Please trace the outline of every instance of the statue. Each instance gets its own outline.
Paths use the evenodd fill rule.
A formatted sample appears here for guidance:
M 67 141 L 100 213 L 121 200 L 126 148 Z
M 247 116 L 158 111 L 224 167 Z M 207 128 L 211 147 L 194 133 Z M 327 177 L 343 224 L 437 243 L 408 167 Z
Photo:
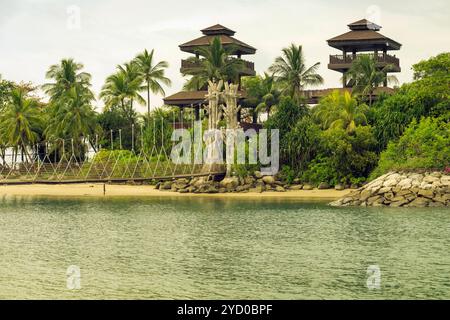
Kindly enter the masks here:
M 237 118 L 238 113 L 242 107 L 237 105 L 237 98 L 239 97 L 238 90 L 238 85 L 225 83 L 225 87 L 223 95 L 225 101 L 225 105 L 221 105 L 222 109 L 224 113 L 227 126 L 227 163 L 226 176 L 229 177 L 231 176 L 232 168 L 232 163 L 234 163 L 234 144 L 236 140 L 236 135 L 239 124 Z
M 223 85 L 223 80 L 221 80 L 217 83 L 208 80 L 208 94 L 204 97 L 208 100 L 208 104 L 205 108 L 208 114 L 208 130 L 206 133 L 207 136 L 206 141 L 207 148 L 206 153 L 206 164 L 204 165 L 203 172 L 214 171 L 220 164 L 213 165 L 216 159 L 221 159 L 222 141 L 218 141 L 217 133 L 218 125 L 222 115 L 222 113 L 219 107 L 219 103 L 221 96 L 221 92 Z

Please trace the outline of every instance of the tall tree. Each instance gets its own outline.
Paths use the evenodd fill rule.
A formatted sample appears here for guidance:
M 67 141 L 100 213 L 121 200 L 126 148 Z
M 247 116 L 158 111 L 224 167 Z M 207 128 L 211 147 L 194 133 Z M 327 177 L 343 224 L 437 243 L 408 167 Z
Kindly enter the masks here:
M 276 106 L 279 102 L 280 97 L 281 93 L 276 85 L 274 76 L 264 73 L 264 76 L 248 77 L 244 78 L 243 86 L 246 91 L 247 97 L 243 102 L 245 105 L 250 106 L 255 108 L 254 112 L 258 114 L 266 111 L 268 118 L 272 108 Z
M 349 70 L 346 74 L 348 80 L 353 83 L 353 88 L 354 92 L 363 96 L 368 96 L 369 100 L 369 106 L 372 106 L 373 95 L 375 88 L 383 84 L 385 81 L 394 83 L 398 83 L 396 76 L 388 76 L 386 73 L 393 69 L 391 65 L 386 66 L 381 69 L 377 67 L 375 57 L 367 54 L 361 54 L 353 62 Z
M 142 78 L 141 77 L 136 64 L 130 63 L 123 66 L 118 66 L 118 71 L 107 78 L 105 83 L 101 90 L 100 97 L 104 100 L 106 109 L 116 105 L 120 106 L 125 111 L 127 111 L 127 107 L 132 109 L 134 100 L 141 104 L 145 104 L 145 100 L 139 93 L 141 89 Z
M 306 86 L 313 85 L 318 85 L 323 83 L 323 78 L 317 73 L 320 63 L 319 61 L 310 67 L 306 67 L 302 46 L 298 45 L 292 44 L 288 47 L 282 49 L 282 56 L 277 57 L 271 67 L 270 65 L 269 71 L 273 73 L 277 81 L 283 89 L 283 92 L 288 94 L 298 100 L 302 96 L 302 92 Z
M 63 59 L 59 64 L 51 65 L 46 74 L 46 78 L 54 80 L 54 82 L 45 84 L 42 87 L 47 95 L 49 95 L 51 102 L 55 101 L 62 97 L 66 93 L 75 86 L 79 86 L 84 90 L 83 94 L 88 94 L 94 97 L 93 92 L 89 89 L 91 85 L 91 75 L 86 72 L 81 72 L 84 66 L 80 63 L 75 62 L 73 59 Z
M 187 60 L 192 66 L 184 70 L 183 75 L 193 76 L 185 83 L 184 88 L 188 90 L 198 90 L 205 87 L 209 81 L 207 80 L 218 82 L 220 79 L 228 82 L 238 82 L 240 72 L 244 69 L 244 65 L 241 59 L 231 57 L 235 49 L 233 46 L 223 47 L 219 37 L 215 37 L 208 47 L 200 48 L 196 52 L 198 57 L 192 57 Z
M 27 148 L 38 141 L 40 128 L 42 125 L 42 118 L 41 111 L 39 107 L 39 102 L 35 99 L 27 97 L 27 93 L 24 89 L 16 88 L 10 92 L 10 97 L 0 117 L 0 134 L 4 142 L 13 148 L 14 153 L 13 157 L 15 162 L 17 160 L 17 156 L 19 149 L 26 158 L 31 160 Z
M 92 105 L 93 98 L 84 90 L 78 86 L 74 86 L 58 100 L 58 107 L 50 109 L 50 115 L 48 124 L 45 133 L 47 137 L 55 137 L 65 139 L 71 138 L 74 143 L 74 151 L 76 156 L 81 159 L 83 156 L 85 151 L 83 148 L 82 139 L 89 136 L 93 138 L 94 134 L 97 132 L 96 113 Z
M 147 93 L 147 113 L 148 119 L 150 116 L 150 111 L 151 107 L 150 100 L 150 92 L 155 94 L 159 94 L 166 95 L 162 85 L 171 86 L 171 81 L 165 75 L 165 70 L 169 67 L 168 62 L 164 61 L 160 61 L 155 63 L 154 58 L 154 49 L 149 53 L 146 48 L 142 53 L 138 54 L 134 60 L 138 67 L 139 72 L 141 76 L 145 83 L 143 88 Z

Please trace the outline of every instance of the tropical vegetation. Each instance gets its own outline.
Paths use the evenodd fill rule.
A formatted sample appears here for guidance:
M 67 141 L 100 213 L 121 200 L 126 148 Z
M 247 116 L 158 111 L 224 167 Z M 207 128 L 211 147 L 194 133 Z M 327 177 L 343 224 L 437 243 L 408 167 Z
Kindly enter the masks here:
M 317 73 L 319 64 L 306 65 L 302 46 L 293 44 L 283 50 L 264 75 L 243 78 L 241 84 L 247 95 L 241 105 L 253 109 L 266 129 L 279 129 L 281 176 L 288 181 L 296 179 L 313 184 L 358 184 L 391 170 L 444 169 L 449 167 L 450 141 L 450 53 L 446 52 L 413 65 L 414 79 L 409 83 L 405 83 L 389 95 L 377 95 L 377 100 L 373 99 L 375 89 L 387 81 L 394 80 L 385 76 L 389 68 L 379 70 L 371 56 L 361 55 L 355 60 L 346 77 L 353 86 L 352 90 L 337 90 L 324 97 L 313 107 L 307 105 L 304 92 L 307 87 L 321 84 L 324 79 Z M 4 166 L 6 150 L 11 150 L 15 161 L 32 161 L 33 156 L 43 156 L 37 145 L 50 142 L 55 160 L 61 158 L 65 150 L 72 148 L 77 158 L 84 159 L 88 145 L 95 150 L 101 144 L 103 151 L 97 157 L 105 157 L 105 149 L 130 151 L 126 155 L 171 147 L 170 137 L 175 120 L 192 121 L 194 115 L 186 111 L 182 114 L 167 106 L 151 108 L 150 94 L 164 94 L 171 81 L 164 75 L 168 65 L 166 61 L 156 61 L 154 50 L 144 50 L 128 62 L 118 65 L 114 73 L 107 77 L 97 100 L 92 90 L 91 77 L 82 64 L 72 59 L 64 59 L 48 68 L 46 75 L 49 82 L 41 86 L 48 99 L 45 103 L 38 95 L 36 86 L 29 83 L 17 83 L 0 78 L 0 156 Z M 188 78 L 185 87 L 191 90 L 204 88 L 208 80 L 237 82 L 243 67 L 242 60 L 233 56 L 233 47 L 223 47 L 217 37 L 208 47 L 199 49 L 196 57 L 190 59 L 184 73 Z M 243 177 L 248 170 L 256 169 L 253 165 L 236 167 L 236 172 Z M 96 106 L 100 99 L 105 107 L 100 111 Z M 139 112 L 138 105 L 146 106 L 146 113 Z

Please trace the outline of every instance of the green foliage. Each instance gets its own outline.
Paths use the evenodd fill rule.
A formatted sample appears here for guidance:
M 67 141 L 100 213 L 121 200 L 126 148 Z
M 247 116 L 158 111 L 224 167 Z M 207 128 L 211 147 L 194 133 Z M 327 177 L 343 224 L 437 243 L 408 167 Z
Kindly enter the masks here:
M 123 66 L 118 66 L 118 71 L 107 78 L 100 94 L 100 98 L 105 102 L 105 108 L 110 108 L 114 106 L 120 106 L 125 113 L 130 111 L 126 109 L 133 109 L 133 102 L 136 101 L 141 104 L 145 104 L 145 100 L 140 94 L 141 86 L 143 79 L 136 63 L 128 63 Z
M 147 125 L 144 129 L 143 136 L 144 134 L 144 148 L 147 152 L 151 152 L 153 148 L 157 148 L 159 151 L 163 146 L 166 151 L 168 156 L 170 156 L 170 152 L 172 145 L 171 138 L 173 130 L 173 120 L 175 115 L 173 110 L 169 108 L 163 107 L 152 110 L 150 116 L 147 120 Z
M 9 97 L 6 101 L 6 105 L 2 109 L 2 113 L 0 116 L 0 141 L 3 146 L 8 145 L 14 148 L 15 157 L 17 157 L 18 149 L 29 158 L 27 147 L 36 143 L 39 139 L 43 124 L 43 116 L 37 100 L 28 96 L 28 92 L 22 88 L 15 88 L 9 93 Z
M 306 66 L 302 45 L 291 44 L 289 47 L 282 49 L 282 56 L 277 57 L 272 65 L 268 70 L 273 73 L 277 82 L 283 90 L 283 92 L 298 100 L 302 96 L 302 92 L 306 86 L 313 85 L 318 85 L 323 83 L 323 78 L 317 73 L 320 63 L 318 62 L 310 67 Z
M 301 176 L 301 180 L 312 184 L 317 185 L 322 182 L 327 182 L 331 185 L 334 185 L 340 182 L 339 174 L 333 166 L 332 167 L 331 159 L 326 157 L 319 157 L 312 160 L 309 165 L 308 170 L 304 171 Z
M 393 67 L 389 64 L 380 70 L 377 66 L 377 60 L 373 55 L 365 54 L 361 54 L 353 61 L 351 67 L 346 74 L 348 81 L 353 84 L 353 91 L 358 94 L 362 95 L 363 101 L 367 95 L 369 99 L 369 105 L 372 105 L 372 98 L 375 88 L 381 85 L 386 81 L 388 82 L 399 83 L 395 76 L 387 76 L 387 72 L 391 71 Z
M 96 154 L 92 161 L 95 163 L 106 163 L 108 160 L 112 162 L 118 161 L 118 163 L 124 163 L 122 164 L 128 163 L 131 161 L 136 161 L 139 159 L 138 158 L 135 154 L 128 150 L 109 150 L 103 149 L 96 153 Z
M 135 141 L 134 145 L 135 149 L 140 146 L 137 140 L 138 133 L 140 137 L 140 128 L 138 124 L 138 117 L 136 112 L 132 108 L 127 108 L 125 112 L 122 108 L 115 106 L 105 110 L 100 114 L 98 115 L 97 120 L 102 130 L 102 136 L 101 134 L 99 143 L 106 148 L 111 148 L 111 130 L 113 130 L 113 147 L 118 148 L 120 144 L 119 138 L 119 130 L 121 130 L 122 148 L 131 150 L 133 145 L 132 141 L 133 135 L 132 130 L 134 124 L 135 133 L 134 135 Z
M 14 83 L 13 82 L 2 79 L 0 74 L 0 112 L 10 98 L 11 91 L 12 91 L 14 87 Z
M 450 73 L 450 52 L 446 52 L 438 55 L 427 60 L 424 60 L 418 63 L 413 66 L 414 74 L 414 79 L 416 80 L 428 78 L 432 77 L 435 78 L 437 77 L 448 78 Z
M 342 183 L 350 183 L 355 179 L 366 178 L 377 163 L 378 157 L 375 151 L 376 143 L 370 126 L 357 126 L 352 135 L 341 128 L 330 129 L 322 132 L 321 137 L 321 141 L 319 154 L 309 165 L 307 169 L 302 176 L 303 180 L 316 184 L 324 181 L 331 184 Z
M 279 174 L 282 180 L 283 181 L 289 184 L 292 184 L 294 180 L 297 176 L 296 171 L 289 166 L 287 165 L 283 165 Z
M 419 123 L 415 120 L 408 126 L 404 133 L 397 142 L 390 142 L 386 150 L 382 152 L 378 166 L 371 176 L 373 178 L 392 170 L 432 169 L 443 169 L 450 164 L 450 124 L 445 118 L 422 118 Z
M 149 115 L 150 111 L 150 92 L 158 94 L 166 95 L 162 85 L 170 86 L 171 82 L 165 75 L 165 71 L 169 66 L 168 62 L 164 61 L 154 62 L 154 49 L 149 53 L 146 48 L 142 53 L 138 54 L 133 61 L 137 66 L 138 71 L 143 81 L 141 85 L 141 90 L 145 90 L 147 93 L 147 111 Z
M 192 76 L 183 87 L 187 90 L 198 90 L 206 87 L 208 80 L 217 82 L 220 80 L 229 81 L 237 83 L 240 72 L 245 68 L 242 60 L 231 57 L 235 50 L 234 46 L 223 47 L 219 37 L 215 37 L 208 47 L 201 47 L 197 49 L 197 54 L 199 58 L 195 57 L 189 58 L 187 61 L 193 66 L 184 70 L 183 76 Z
M 294 127 L 298 120 L 299 120 L 308 114 L 309 112 L 306 105 L 302 104 L 298 104 L 294 99 L 288 96 L 283 96 L 281 99 L 277 109 L 277 112 L 265 122 L 265 127 L 269 129 L 279 129 L 280 133 L 280 140 Z
M 266 112 L 269 117 L 272 108 L 278 105 L 281 94 L 276 85 L 275 78 L 264 72 L 264 77 L 259 76 L 251 77 L 245 77 L 243 80 L 243 87 L 247 94 L 247 98 L 243 102 L 243 106 L 255 108 L 255 112 L 259 113 Z
M 71 89 L 76 86 L 79 87 L 79 92 L 83 91 L 83 95 L 89 95 L 94 100 L 94 95 L 90 89 L 91 85 L 91 75 L 85 72 L 81 72 L 84 66 L 80 63 L 75 62 L 73 59 L 62 59 L 60 63 L 50 66 L 50 67 L 46 74 L 46 79 L 52 79 L 54 82 L 45 84 L 42 87 L 44 91 L 50 98 L 50 102 L 55 102 L 61 98 Z
M 293 128 L 282 138 L 281 145 L 280 155 L 283 163 L 289 164 L 289 166 L 298 171 L 301 171 L 306 169 L 310 161 L 315 158 L 319 151 L 321 140 L 321 131 L 318 125 L 315 124 L 309 115 L 299 119 Z
M 408 125 L 414 119 L 418 120 L 422 117 L 427 117 L 431 116 L 435 117 L 444 116 L 450 121 L 450 71 L 449 53 L 444 53 L 437 56 L 421 62 L 413 66 L 416 81 L 408 84 L 405 84 L 394 94 L 376 103 L 369 117 L 370 123 L 374 126 L 375 132 L 375 136 L 379 142 L 378 150 L 380 151 L 386 148 L 388 143 L 397 139 L 401 136 Z
M 314 108 L 313 115 L 316 122 L 320 125 L 322 129 L 337 128 L 341 128 L 345 130 L 349 133 L 353 133 L 357 125 L 366 125 L 367 121 L 366 114 L 369 108 L 364 104 L 358 104 L 358 101 L 347 91 L 342 94 L 337 89 L 330 94 L 321 99 L 318 105 Z

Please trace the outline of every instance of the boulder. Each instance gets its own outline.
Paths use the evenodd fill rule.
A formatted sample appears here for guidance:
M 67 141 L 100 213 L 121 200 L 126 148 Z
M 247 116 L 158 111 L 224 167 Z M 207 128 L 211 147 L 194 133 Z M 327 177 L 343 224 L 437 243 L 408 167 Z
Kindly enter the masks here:
M 362 196 L 360 199 L 361 201 L 365 201 L 367 199 L 367 203 L 369 206 L 374 204 L 375 202 L 380 200 L 381 199 L 385 200 L 384 199 L 384 198 L 379 195 L 375 195 L 377 196 L 369 197 L 367 198 L 363 200 Z
M 384 187 L 380 188 L 377 192 L 379 194 L 383 194 L 389 192 L 393 191 L 392 190 L 392 187 Z
M 250 185 L 254 184 L 256 180 L 255 178 L 251 176 L 248 176 L 244 178 L 244 183 L 246 184 L 250 184 Z
M 225 188 L 228 190 L 232 190 L 236 188 L 239 184 L 239 180 L 238 177 L 227 177 L 220 181 L 219 185 L 221 188 Z
M 303 190 L 313 190 L 313 186 L 309 184 L 305 184 L 303 187 Z
M 255 171 L 254 174 L 255 178 L 258 179 L 262 178 L 263 176 L 261 172 L 259 171 Z
M 260 193 L 262 193 L 264 190 L 264 186 L 258 185 L 253 188 L 249 189 L 249 192 Z
M 335 186 L 335 190 L 344 190 L 345 188 L 346 187 L 342 184 L 336 184 Z
M 438 177 L 430 175 L 428 175 L 423 178 L 422 182 L 424 182 L 432 184 L 434 182 L 440 182 L 440 176 Z
M 284 187 L 280 186 L 276 186 L 275 189 L 275 191 L 280 192 L 285 192 L 286 191 Z
M 244 192 L 249 190 L 251 186 L 249 185 L 242 185 L 237 187 L 236 188 L 236 192 Z
M 411 188 L 412 184 L 412 179 L 408 178 L 407 178 L 400 180 L 397 185 L 397 187 L 399 187 L 403 190 Z
M 371 190 L 366 190 L 368 189 L 361 191 L 359 198 L 361 201 L 365 201 L 366 200 L 374 194 Z
M 433 199 L 434 195 L 434 192 L 430 189 L 426 190 L 419 190 L 418 195 L 426 198 Z
M 318 189 L 330 189 L 330 185 L 326 182 L 322 182 L 318 185 Z
M 275 183 L 275 178 L 272 176 L 264 176 L 263 175 L 262 180 L 265 184 L 270 184 L 270 185 Z
M 446 205 L 441 202 L 431 202 L 427 205 L 430 207 L 443 207 Z
M 424 207 L 428 206 L 428 205 L 431 201 L 430 199 L 421 197 L 417 197 L 417 198 L 413 200 L 413 201 L 408 204 L 409 207 Z
M 172 187 L 172 181 L 167 181 L 163 182 L 160 186 L 160 189 L 163 190 L 170 190 Z
M 389 206 L 392 207 L 400 207 L 408 203 L 408 201 L 406 200 L 402 201 L 392 202 L 390 202 Z
M 398 182 L 397 178 L 393 177 L 389 177 L 385 182 L 384 180 L 383 186 L 386 187 L 392 187 L 396 186 Z
M 303 185 L 299 184 L 297 185 L 292 185 L 288 188 L 291 190 L 301 190 L 303 187 Z

